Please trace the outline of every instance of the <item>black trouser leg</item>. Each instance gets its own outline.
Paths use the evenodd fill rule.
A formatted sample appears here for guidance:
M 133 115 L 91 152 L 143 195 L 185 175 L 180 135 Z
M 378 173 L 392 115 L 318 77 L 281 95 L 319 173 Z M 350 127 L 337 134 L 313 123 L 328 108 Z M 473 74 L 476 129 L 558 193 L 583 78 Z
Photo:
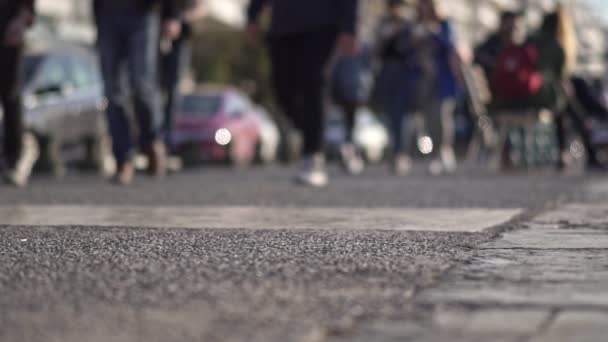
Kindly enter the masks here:
M 274 86 L 278 101 L 285 113 L 302 133 L 304 142 L 304 154 L 308 155 L 321 152 L 323 148 L 324 114 L 324 71 L 331 55 L 335 40 L 335 33 L 330 31 L 315 32 L 289 35 L 270 38 L 270 48 L 273 71 Z
M 165 136 L 167 146 L 171 146 L 172 142 L 171 135 L 174 128 L 174 116 L 180 105 L 180 99 L 179 84 L 183 74 L 190 62 L 190 41 L 187 37 L 182 37 L 173 42 L 173 46 L 169 52 L 165 54 L 161 53 L 160 62 L 160 69 L 161 67 L 160 78 L 161 82 L 160 87 L 166 98 L 164 105 L 164 114 L 162 131 Z
M 3 137 L 4 152 L 9 168 L 15 167 L 21 153 L 22 145 L 22 139 L 24 128 L 20 89 L 19 82 L 19 74 L 21 58 L 22 53 L 20 48 L 10 48 L 0 47 L 0 95 L 2 104 L 4 111 L 4 131 Z
M 344 115 L 345 128 L 346 132 L 345 137 L 345 143 L 354 143 L 354 130 L 356 122 L 356 118 L 357 106 L 349 104 L 347 105 L 343 105 Z

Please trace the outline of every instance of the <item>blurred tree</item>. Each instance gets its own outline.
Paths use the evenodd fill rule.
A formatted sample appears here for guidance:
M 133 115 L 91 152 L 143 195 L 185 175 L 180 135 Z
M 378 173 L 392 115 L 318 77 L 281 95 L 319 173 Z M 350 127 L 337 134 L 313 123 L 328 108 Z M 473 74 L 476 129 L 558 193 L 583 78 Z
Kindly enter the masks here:
M 247 92 L 255 101 L 269 108 L 274 108 L 272 92 L 270 61 L 263 43 L 256 48 L 252 48 L 246 45 L 241 31 L 212 19 L 207 19 L 202 25 L 197 27 L 193 39 L 193 57 L 192 64 L 193 74 L 197 83 L 207 83 L 224 84 L 236 86 Z

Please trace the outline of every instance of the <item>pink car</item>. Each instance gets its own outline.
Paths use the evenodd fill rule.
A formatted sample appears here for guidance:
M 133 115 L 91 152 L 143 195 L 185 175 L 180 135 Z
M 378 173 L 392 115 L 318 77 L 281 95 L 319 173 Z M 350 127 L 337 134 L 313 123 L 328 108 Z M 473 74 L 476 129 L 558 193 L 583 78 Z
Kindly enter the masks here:
M 254 160 L 259 140 L 260 123 L 256 113 L 249 99 L 243 94 L 237 90 L 229 88 L 204 88 L 183 97 L 181 107 L 176 116 L 172 139 L 174 150 L 187 161 L 222 161 L 238 165 L 248 165 Z

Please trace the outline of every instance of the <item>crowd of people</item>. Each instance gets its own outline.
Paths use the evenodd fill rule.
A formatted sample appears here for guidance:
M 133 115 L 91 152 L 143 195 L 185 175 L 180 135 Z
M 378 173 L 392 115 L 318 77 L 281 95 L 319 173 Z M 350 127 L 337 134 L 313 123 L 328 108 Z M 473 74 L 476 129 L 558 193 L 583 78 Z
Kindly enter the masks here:
M 580 116 L 581 108 L 587 108 L 600 115 L 608 113 L 605 104 L 591 96 L 586 80 L 573 75 L 576 59 L 576 47 L 572 25 L 563 6 L 547 15 L 538 31 L 525 35 L 518 12 L 503 12 L 499 29 L 475 50 L 473 61 L 464 61 L 454 37 L 454 28 L 439 11 L 435 0 L 417 0 L 413 17 L 404 15 L 404 0 L 386 0 L 386 13 L 378 22 L 373 40 L 362 43 L 357 35 L 359 4 L 357 0 L 250 0 L 247 12 L 246 40 L 250 45 L 260 44 L 260 17 L 266 7 L 272 7 L 269 30 L 266 34 L 276 98 L 281 109 L 303 135 L 303 159 L 296 175 L 297 183 L 321 188 L 329 182 L 324 154 L 323 135 L 327 80 L 331 80 L 333 101 L 343 109 L 347 128 L 346 141 L 341 151 L 345 168 L 349 173 L 358 174 L 363 170 L 363 162 L 353 142 L 354 117 L 358 107 L 372 106 L 384 115 L 392 138 L 391 168 L 396 175 L 405 176 L 411 170 L 412 116 L 424 117 L 424 129 L 431 145 L 428 169 L 432 175 L 455 172 L 457 165 L 455 150 L 455 112 L 458 104 L 471 90 L 463 75 L 463 67 L 472 63 L 481 66 L 491 94 L 490 110 L 516 110 L 530 108 L 544 108 L 557 113 L 558 122 L 571 115 L 580 130 L 586 130 L 588 122 Z M 166 172 L 173 118 L 179 98 L 178 86 L 181 73 L 188 63 L 189 47 L 195 0 L 93 0 L 94 16 L 98 34 L 97 46 L 108 106 L 106 113 L 117 169 L 113 182 L 123 185 L 130 185 L 135 175 L 133 156 L 138 150 L 148 157 L 148 174 L 161 178 Z M 26 185 L 38 152 L 24 140 L 18 72 L 23 52 L 24 34 L 35 18 L 33 0 L 0 0 L 0 90 L 4 112 L 4 153 L 8 167 L 4 179 L 15 185 Z M 136 115 L 137 139 L 133 138 L 128 115 L 131 107 Z M 365 80 L 364 73 L 373 75 L 373 87 Z M 563 134 L 559 128 L 561 146 L 565 149 Z M 330 78 L 327 71 L 330 64 L 334 68 Z M 129 92 L 122 84 L 128 80 Z
M 168 142 L 178 98 L 178 86 L 180 77 L 188 62 L 191 29 L 190 25 L 195 18 L 198 0 L 142 0 L 134 1 L 112 0 L 93 0 L 93 15 L 97 31 L 97 47 L 107 103 L 106 115 L 112 142 L 113 154 L 117 164 L 117 171 L 111 181 L 125 186 L 131 183 L 135 175 L 133 160 L 135 152 L 143 152 L 148 158 L 148 174 L 154 177 L 162 177 L 167 171 Z M 1 69 L 0 90 L 4 112 L 4 153 L 8 170 L 3 173 L 5 181 L 16 186 L 26 185 L 39 154 L 36 144 L 28 140 L 24 130 L 19 72 L 23 57 L 25 33 L 35 20 L 35 0 L 1 0 L 0 5 L 0 64 Z M 137 140 L 131 131 L 129 113 L 132 107 L 137 125 Z

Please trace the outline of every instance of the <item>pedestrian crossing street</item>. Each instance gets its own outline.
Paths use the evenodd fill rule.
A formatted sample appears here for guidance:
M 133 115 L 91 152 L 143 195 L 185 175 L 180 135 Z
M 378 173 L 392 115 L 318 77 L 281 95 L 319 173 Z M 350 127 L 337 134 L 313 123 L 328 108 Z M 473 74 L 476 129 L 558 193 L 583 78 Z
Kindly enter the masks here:
M 520 209 L 460 209 L 368 208 L 341 207 L 335 208 L 287 207 L 242 207 L 220 206 L 216 207 L 174 206 L 151 207 L 139 206 L 0 206 L 0 225 L 13 226 L 77 226 L 141 228 L 243 229 L 250 230 L 293 230 L 310 229 L 333 230 L 378 230 L 476 233 L 507 223 L 523 213 Z

